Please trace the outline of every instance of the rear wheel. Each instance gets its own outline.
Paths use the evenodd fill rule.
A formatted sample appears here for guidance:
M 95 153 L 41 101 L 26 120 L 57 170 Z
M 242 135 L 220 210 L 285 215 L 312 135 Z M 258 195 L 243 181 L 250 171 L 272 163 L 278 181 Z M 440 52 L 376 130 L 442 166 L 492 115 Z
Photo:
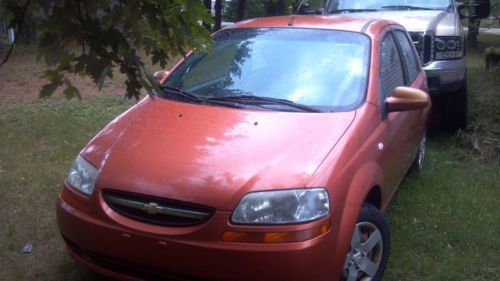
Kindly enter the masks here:
M 417 153 L 416 157 L 413 163 L 412 164 L 412 170 L 416 171 L 420 171 L 423 169 L 425 157 L 426 147 L 426 132 L 424 131 L 419 145 L 419 149 Z
M 362 208 L 352 236 L 351 245 L 344 264 L 344 269 L 343 280 L 352 281 L 362 280 L 365 281 L 376 281 L 381 280 L 384 271 L 387 264 L 390 247 L 390 231 L 389 226 L 384 216 L 378 209 L 371 205 L 365 204 Z

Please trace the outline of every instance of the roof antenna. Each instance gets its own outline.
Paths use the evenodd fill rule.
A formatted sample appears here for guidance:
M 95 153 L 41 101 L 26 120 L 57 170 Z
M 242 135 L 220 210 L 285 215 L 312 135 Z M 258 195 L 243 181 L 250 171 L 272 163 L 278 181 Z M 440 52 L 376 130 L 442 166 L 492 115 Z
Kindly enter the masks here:
M 307 0 L 301 0 L 301 1 L 298 6 L 295 12 L 291 17 L 290 22 L 289 20 L 288 26 L 293 26 L 294 20 L 296 16 L 299 12 L 302 6 Z

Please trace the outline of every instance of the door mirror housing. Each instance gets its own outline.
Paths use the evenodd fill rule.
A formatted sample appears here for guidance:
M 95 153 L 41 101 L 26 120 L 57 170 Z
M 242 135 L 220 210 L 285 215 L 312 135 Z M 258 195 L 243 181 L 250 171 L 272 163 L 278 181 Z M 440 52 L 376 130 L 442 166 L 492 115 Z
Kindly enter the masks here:
M 429 95 L 425 92 L 419 89 L 408 87 L 398 87 L 394 89 L 392 96 L 386 98 L 385 102 L 386 108 L 386 112 L 389 113 L 391 112 L 406 111 L 424 109 L 430 105 L 430 100 Z
M 490 13 L 490 0 L 477 0 L 475 4 L 468 4 L 458 3 L 458 4 L 457 8 L 461 19 L 462 18 L 479 19 L 483 19 L 489 17 Z M 474 12 L 471 14 L 465 14 L 464 8 L 473 8 Z
M 316 15 L 323 14 L 324 12 L 324 6 L 319 6 L 315 4 L 322 3 L 324 2 L 313 3 L 316 5 L 311 6 L 311 2 L 310 4 L 307 0 L 304 0 L 304 1 L 298 8 L 296 12 L 296 14 L 303 15 L 311 15 L 318 14 Z
M 305 1 L 301 3 L 301 4 L 298 8 L 296 12 L 296 14 L 302 15 L 307 14 L 310 12 L 310 5 L 308 1 Z
M 156 71 L 153 75 L 153 76 L 160 84 L 170 73 L 170 71 L 164 70 L 159 70 L 161 71 Z

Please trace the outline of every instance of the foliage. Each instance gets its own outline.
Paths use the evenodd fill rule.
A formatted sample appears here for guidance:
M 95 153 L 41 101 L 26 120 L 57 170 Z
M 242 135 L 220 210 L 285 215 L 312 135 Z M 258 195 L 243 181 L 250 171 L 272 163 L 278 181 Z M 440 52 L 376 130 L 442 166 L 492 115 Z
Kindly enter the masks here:
M 65 86 L 64 93 L 68 98 L 81 96 L 78 90 L 67 77 L 69 73 L 90 77 L 101 90 L 106 78 L 113 78 L 113 72 L 118 70 L 126 75 L 126 94 L 128 98 L 140 96 L 140 91 L 143 87 L 150 93 L 158 88 L 156 80 L 146 72 L 144 59 L 139 55 L 143 52 L 152 63 L 164 67 L 171 58 L 185 54 L 191 49 L 198 51 L 208 48 L 210 43 L 209 33 L 199 22 L 213 23 L 210 15 L 200 0 L 170 0 L 166 1 L 154 0 L 117 0 L 113 1 L 99 0 L 27 0 L 23 1 L 9 0 L 4 2 L 10 26 L 22 31 L 24 18 L 34 15 L 39 23 L 38 30 L 41 35 L 39 41 L 39 58 L 44 58 L 50 69 L 44 72 L 43 77 L 48 78 L 50 83 L 44 86 L 40 93 L 41 98 L 49 96 L 60 86 Z
M 490 1 L 491 7 L 491 11 L 490 15 L 493 16 L 500 16 L 500 0 L 492 0 Z
M 291 14 L 293 9 L 291 8 L 298 2 L 294 0 L 245 0 L 245 6 L 244 17 L 245 19 L 269 16 L 276 16 L 280 15 Z M 233 22 L 238 21 L 237 17 L 237 13 L 238 5 L 241 0 L 224 1 L 225 9 L 224 20 Z

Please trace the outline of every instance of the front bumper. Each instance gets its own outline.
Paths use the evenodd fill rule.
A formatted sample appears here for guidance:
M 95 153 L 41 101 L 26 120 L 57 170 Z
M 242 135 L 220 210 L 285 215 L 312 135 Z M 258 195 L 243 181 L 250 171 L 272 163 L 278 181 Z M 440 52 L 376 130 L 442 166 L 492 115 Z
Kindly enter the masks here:
M 57 204 L 57 218 L 60 231 L 67 245 L 68 251 L 73 258 L 81 264 L 92 270 L 116 279 L 125 280 L 260 280 L 339 280 L 340 270 L 333 265 L 335 260 L 343 260 L 344 254 L 334 250 L 334 235 L 331 231 L 307 241 L 291 243 L 269 244 L 229 243 L 218 240 L 223 231 L 236 230 L 228 222 L 230 212 L 216 212 L 210 220 L 200 225 L 180 228 L 162 227 L 149 228 L 141 223 L 136 223 L 134 228 L 117 222 L 113 217 L 120 216 L 106 206 L 100 195 L 100 190 L 96 190 L 90 199 L 85 198 L 65 186 L 58 199 Z M 305 225 L 289 227 L 302 229 L 325 222 L 328 218 Z M 163 233 L 158 232 L 158 228 L 162 229 Z
M 462 59 L 439 61 L 433 61 L 423 67 L 426 72 L 430 96 L 436 96 L 456 91 L 459 89 L 465 79 L 467 79 L 466 74 L 466 69 L 465 58 L 460 58 Z

